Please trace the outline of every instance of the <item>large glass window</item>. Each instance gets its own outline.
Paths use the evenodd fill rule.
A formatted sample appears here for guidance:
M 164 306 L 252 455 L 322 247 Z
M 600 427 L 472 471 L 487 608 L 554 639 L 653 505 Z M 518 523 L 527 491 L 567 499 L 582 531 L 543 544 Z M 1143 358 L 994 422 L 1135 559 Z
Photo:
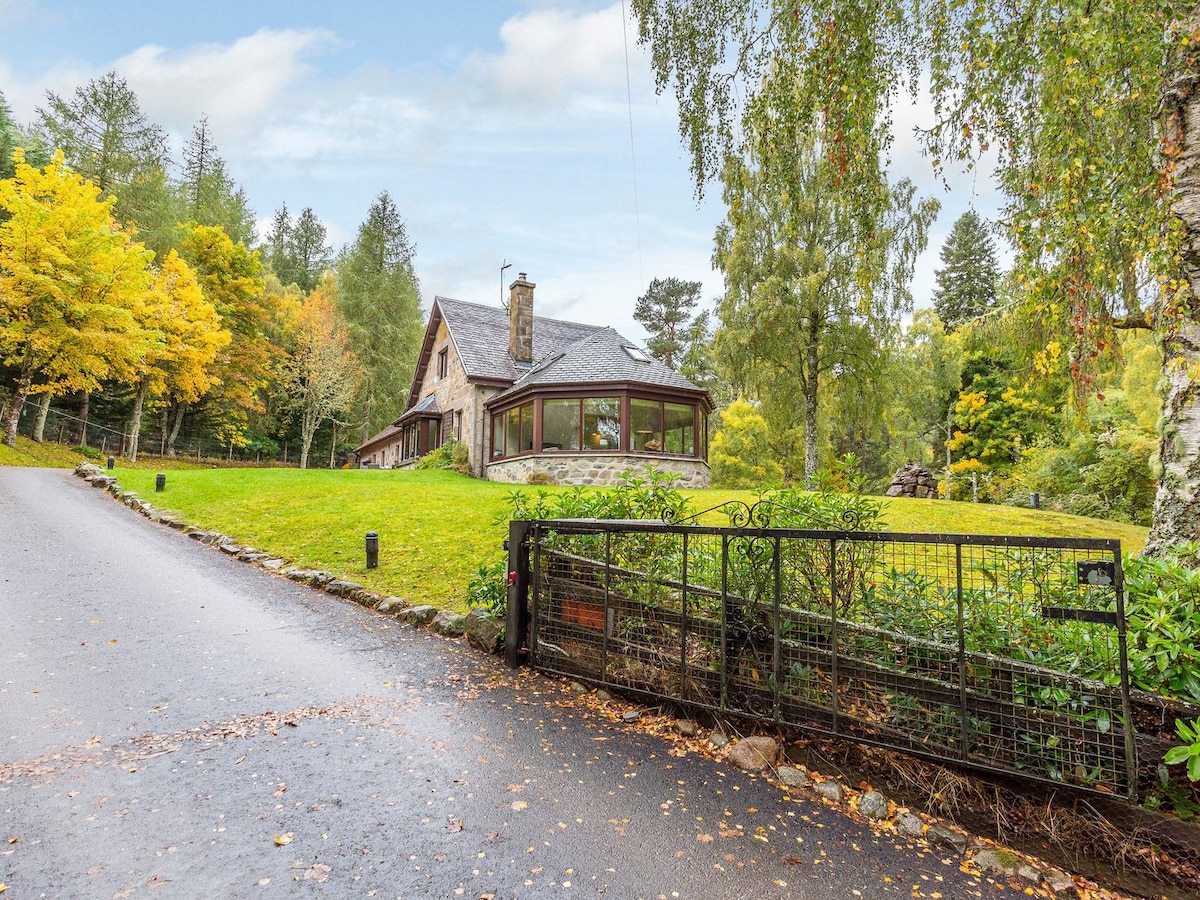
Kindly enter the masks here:
M 662 404 L 658 402 L 638 399 L 632 399 L 631 404 L 631 451 L 636 451 L 663 452 Z
M 620 398 L 615 397 L 589 398 L 583 401 L 583 441 L 585 449 L 615 452 L 621 450 Z
M 543 400 L 542 423 L 542 449 L 546 451 L 564 450 L 575 451 L 580 450 L 580 413 L 581 401 L 577 399 L 568 400 Z
M 673 454 L 695 455 L 695 433 L 693 407 L 689 405 L 665 403 L 663 416 L 665 452 Z
M 515 455 L 531 451 L 533 447 L 533 403 L 526 404 L 495 415 L 492 419 L 492 458 Z

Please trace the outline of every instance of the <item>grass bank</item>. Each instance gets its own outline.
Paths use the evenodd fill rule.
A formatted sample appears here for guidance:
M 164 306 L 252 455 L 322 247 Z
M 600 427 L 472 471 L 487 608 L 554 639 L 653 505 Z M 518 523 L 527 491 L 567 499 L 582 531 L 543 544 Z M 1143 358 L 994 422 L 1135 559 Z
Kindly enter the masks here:
M 507 509 L 506 498 L 517 486 L 481 481 L 442 471 L 246 469 L 167 469 L 167 488 L 161 495 L 154 492 L 155 467 L 130 469 L 118 464 L 116 472 L 123 487 L 206 528 L 229 534 L 241 542 L 282 556 L 302 566 L 325 569 L 384 594 L 465 612 L 466 583 L 482 561 L 499 558 L 506 529 L 494 522 Z M 890 530 L 903 531 L 1119 538 L 1126 552 L 1141 549 L 1147 533 L 1144 528 L 1047 512 L 945 501 L 889 500 L 884 516 Z M 751 492 L 710 490 L 688 492 L 697 511 L 734 499 L 755 500 Z M 365 569 L 364 535 L 375 530 L 380 538 L 379 568 Z M 721 516 L 709 516 L 706 521 L 723 525 Z

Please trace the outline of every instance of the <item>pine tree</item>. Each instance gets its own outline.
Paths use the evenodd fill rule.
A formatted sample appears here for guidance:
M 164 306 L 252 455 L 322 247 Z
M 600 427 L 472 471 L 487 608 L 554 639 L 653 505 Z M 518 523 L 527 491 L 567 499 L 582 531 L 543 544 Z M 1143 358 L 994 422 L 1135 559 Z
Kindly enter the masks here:
M 939 255 L 943 266 L 935 272 L 937 284 L 933 297 L 934 307 L 948 332 L 995 306 L 998 269 L 994 245 L 986 224 L 974 210 L 968 210 L 955 223 Z
M 700 329 L 694 328 L 693 311 L 700 300 L 701 282 L 669 277 L 665 279 L 653 279 L 646 293 L 637 299 L 634 318 L 644 326 L 649 334 L 647 348 L 651 354 L 673 369 L 678 368 L 682 357 L 686 354 L 689 343 L 705 337 L 707 317 L 704 313 Z
M 331 247 L 326 244 L 327 234 L 326 226 L 320 221 L 311 207 L 304 207 L 291 228 L 288 255 L 295 281 L 305 292 L 314 291 L 330 261 Z
M 385 190 L 371 205 L 366 220 L 360 225 L 355 241 L 343 251 L 336 263 L 339 310 L 348 328 L 351 346 L 364 369 L 365 384 L 353 417 L 362 423 L 363 441 L 395 419 L 404 408 L 422 333 L 419 287 L 413 269 L 413 246 L 394 201 Z
M 228 176 L 225 162 L 219 154 L 209 127 L 207 117 L 203 115 L 193 128 L 191 137 L 185 144 L 183 150 L 183 177 L 181 187 L 183 205 L 187 218 L 198 224 L 222 227 L 233 241 L 249 245 L 254 242 L 254 214 L 248 207 L 244 191 Z

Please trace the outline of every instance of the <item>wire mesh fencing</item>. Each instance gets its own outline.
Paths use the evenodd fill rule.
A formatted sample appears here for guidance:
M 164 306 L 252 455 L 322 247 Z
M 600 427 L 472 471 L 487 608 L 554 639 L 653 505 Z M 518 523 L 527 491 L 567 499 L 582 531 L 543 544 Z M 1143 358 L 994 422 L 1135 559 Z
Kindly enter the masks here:
M 1131 723 L 1118 541 L 701 527 L 640 522 L 553 521 L 533 525 L 530 650 L 537 667 L 712 710 L 909 752 L 927 758 L 1126 798 L 1137 793 L 1136 754 Z

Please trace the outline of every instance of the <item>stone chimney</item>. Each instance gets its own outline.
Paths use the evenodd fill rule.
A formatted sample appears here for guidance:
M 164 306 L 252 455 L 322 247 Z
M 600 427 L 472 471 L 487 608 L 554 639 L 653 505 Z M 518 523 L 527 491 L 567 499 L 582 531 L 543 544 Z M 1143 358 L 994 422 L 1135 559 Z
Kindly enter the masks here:
M 510 286 L 509 310 L 510 324 L 510 339 L 509 350 L 513 360 L 519 363 L 531 364 L 533 360 L 533 295 L 535 284 L 527 281 L 525 273 L 520 273 L 517 279 Z

